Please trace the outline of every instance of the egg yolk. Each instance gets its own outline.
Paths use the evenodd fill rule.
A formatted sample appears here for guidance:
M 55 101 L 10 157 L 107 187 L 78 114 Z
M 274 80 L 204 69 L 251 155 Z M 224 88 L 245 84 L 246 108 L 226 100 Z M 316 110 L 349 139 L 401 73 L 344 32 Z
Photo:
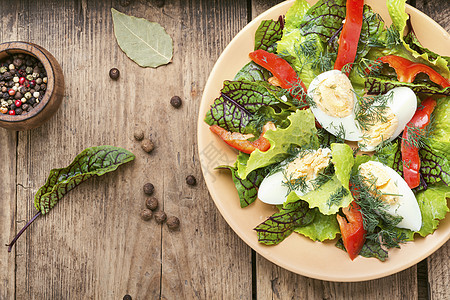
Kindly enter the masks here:
M 328 77 L 319 83 L 313 93 L 313 98 L 319 109 L 329 116 L 341 118 L 349 116 L 353 110 L 354 102 L 354 95 L 353 95 L 351 82 L 345 74 L 342 73 L 334 75 Z
M 367 147 L 376 147 L 384 141 L 389 139 L 394 133 L 398 126 L 399 121 L 396 115 L 392 111 L 389 107 L 386 107 L 383 112 L 383 117 L 385 122 L 379 121 L 374 124 L 369 126 L 367 130 L 362 130 L 363 135 L 363 139 L 362 143 Z
M 393 181 L 385 171 L 380 166 L 370 161 L 360 165 L 359 169 L 360 175 L 364 177 L 367 180 L 366 183 L 368 186 L 375 185 L 379 195 L 382 201 L 391 205 L 397 203 L 399 199 L 398 193 L 399 193 L 397 185 Z
M 306 181 L 316 178 L 319 173 L 329 165 L 331 157 L 331 150 L 327 148 L 321 148 L 314 151 L 309 152 L 305 155 L 301 155 L 287 165 L 286 173 L 290 175 L 290 178 L 297 178 L 304 177 Z

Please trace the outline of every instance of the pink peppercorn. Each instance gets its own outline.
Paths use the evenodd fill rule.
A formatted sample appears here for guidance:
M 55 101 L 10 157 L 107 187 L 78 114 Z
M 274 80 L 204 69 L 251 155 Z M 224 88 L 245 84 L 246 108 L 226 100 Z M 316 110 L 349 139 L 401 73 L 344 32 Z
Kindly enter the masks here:
M 20 77 L 19 80 L 19 84 L 22 85 L 23 85 L 26 79 L 24 78 L 26 77 Z
M 21 100 L 16 100 L 15 102 L 15 106 L 18 107 L 20 107 L 22 104 Z
M 15 115 L 15 111 L 13 110 L 11 110 L 7 113 L 9 113 L 9 115 Z
M 16 92 L 14 91 L 16 90 L 10 89 L 9 88 L 8 93 L 10 96 L 14 96 Z

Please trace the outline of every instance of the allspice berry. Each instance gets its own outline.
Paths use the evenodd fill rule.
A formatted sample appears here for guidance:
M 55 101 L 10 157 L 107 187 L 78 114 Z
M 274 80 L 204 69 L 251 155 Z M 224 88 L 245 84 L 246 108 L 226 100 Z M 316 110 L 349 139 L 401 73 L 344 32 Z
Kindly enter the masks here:
M 154 197 L 150 197 L 146 199 L 146 207 L 151 210 L 153 211 L 157 209 L 158 205 L 158 200 Z
M 167 218 L 167 225 L 170 230 L 177 230 L 179 228 L 180 224 L 180 222 L 178 218 L 174 216 L 171 216 Z
M 141 143 L 141 147 L 145 152 L 150 153 L 152 150 L 153 152 L 154 146 L 153 142 L 149 139 L 145 138 L 146 139 L 143 139 Z
M 142 209 L 140 215 L 142 220 L 147 221 L 151 219 L 153 214 L 151 210 L 149 209 Z
M 155 212 L 154 214 L 156 222 L 159 224 L 163 223 L 167 218 L 167 216 L 165 212 L 163 211 L 157 211 L 159 212 Z
M 170 99 L 170 103 L 174 108 L 178 108 L 182 105 L 182 101 L 180 97 L 178 96 L 174 96 Z
M 186 183 L 191 186 L 195 186 L 196 184 L 196 178 L 192 175 L 188 175 L 186 178 Z
M 134 132 L 134 138 L 139 141 L 143 140 L 144 136 L 144 131 L 141 129 L 140 128 L 136 128 Z
M 154 185 L 150 183 L 145 183 L 143 187 L 143 189 L 144 193 L 148 195 L 152 195 L 154 192 Z
M 117 80 L 120 76 L 120 71 L 116 68 L 112 68 L 111 70 L 110 68 L 109 74 L 110 78 L 114 80 Z

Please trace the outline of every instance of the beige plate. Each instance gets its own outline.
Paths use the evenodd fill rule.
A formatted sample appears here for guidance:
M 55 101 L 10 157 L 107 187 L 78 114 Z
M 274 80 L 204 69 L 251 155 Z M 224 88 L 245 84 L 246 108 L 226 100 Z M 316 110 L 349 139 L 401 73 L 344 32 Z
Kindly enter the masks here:
M 224 164 L 233 164 L 236 157 L 236 152 L 208 130 L 208 125 L 202 121 L 214 99 L 218 97 L 224 80 L 231 80 L 241 67 L 249 61 L 248 54 L 253 50 L 254 42 L 254 34 L 261 21 L 265 19 L 277 19 L 279 15 L 285 14 L 288 8 L 292 5 L 293 1 L 286 1 L 266 11 L 250 23 L 231 41 L 217 61 L 206 84 L 199 112 L 198 129 L 198 147 L 203 174 L 211 195 L 217 207 L 230 226 L 248 245 L 265 258 L 282 267 L 296 273 L 317 279 L 333 281 L 360 281 L 380 278 L 400 271 L 414 265 L 434 252 L 450 238 L 450 216 L 443 220 L 435 233 L 424 238 L 417 238 L 412 242 L 402 245 L 401 249 L 393 249 L 389 251 L 389 258 L 385 263 L 375 259 L 359 257 L 351 261 L 346 253 L 336 248 L 333 241 L 324 243 L 316 242 L 294 233 L 277 246 L 265 246 L 258 243 L 256 234 L 252 229 L 276 211 L 273 207 L 263 203 L 258 200 L 247 208 L 240 208 L 238 196 L 229 172 L 213 170 L 217 166 Z M 430 18 L 416 9 L 408 6 L 407 11 L 411 16 L 413 27 L 423 45 L 443 55 L 450 56 L 450 35 Z M 365 0 L 370 6 L 382 16 L 386 23 L 390 23 L 385 1 Z M 312 3 L 317 1 L 307 0 Z

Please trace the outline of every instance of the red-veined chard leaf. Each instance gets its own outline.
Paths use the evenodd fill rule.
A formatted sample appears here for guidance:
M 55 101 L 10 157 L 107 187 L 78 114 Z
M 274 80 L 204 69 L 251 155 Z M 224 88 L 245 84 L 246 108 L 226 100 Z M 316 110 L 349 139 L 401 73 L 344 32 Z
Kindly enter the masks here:
M 262 107 L 275 104 L 282 102 L 280 97 L 284 95 L 286 91 L 267 82 L 263 81 L 252 82 L 246 81 L 225 81 L 224 86 L 221 91 L 221 96 L 215 100 L 207 114 L 205 120 L 207 124 L 212 125 L 216 124 L 224 128 L 229 131 L 244 133 L 244 129 L 253 118 L 254 114 Z
M 242 68 L 236 75 L 233 80 L 236 81 L 267 81 L 268 78 L 272 77 L 272 75 L 269 71 L 262 67 L 252 61 L 251 61 Z
M 426 146 L 419 150 L 419 153 L 421 161 L 420 173 L 423 180 L 425 181 L 426 185 L 435 183 L 441 180 L 448 186 L 450 183 L 450 163 L 446 157 L 440 156 L 433 152 L 431 148 Z
M 446 56 L 441 56 L 432 51 L 427 48 L 423 47 L 420 43 L 413 31 L 410 31 L 404 38 L 404 42 L 409 45 L 410 49 L 414 50 L 415 51 L 422 56 L 426 55 L 425 59 L 431 62 L 435 62 L 440 58 L 444 59 L 446 61 L 448 66 L 450 63 L 450 57 Z
M 99 146 L 86 149 L 76 156 L 72 163 L 67 168 L 52 169 L 46 182 L 37 192 L 35 196 L 34 203 L 37 210 L 44 214 L 48 213 L 64 195 L 77 186 L 91 177 L 104 175 L 104 174 L 115 170 L 121 165 L 133 160 L 135 157 L 132 153 L 124 149 L 112 146 Z
M 402 86 L 411 88 L 415 93 L 424 93 L 429 94 L 450 96 L 450 87 L 443 89 L 427 83 L 412 83 L 400 82 L 395 79 L 392 79 L 382 76 L 378 77 L 368 77 L 365 82 L 365 87 L 367 90 L 368 94 L 383 94 L 392 89 L 396 87 L 400 87 Z
M 14 244 L 21 235 L 31 224 L 36 218 L 49 212 L 58 202 L 64 195 L 77 186 L 91 177 L 104 175 L 104 174 L 115 170 L 121 165 L 134 160 L 135 156 L 130 152 L 122 148 L 111 146 L 98 146 L 86 149 L 76 156 L 72 163 L 67 168 L 52 169 L 46 182 L 36 193 L 34 201 L 35 206 L 38 211 L 35 215 L 19 232 L 8 246 L 8 252 L 10 252 Z
M 367 258 L 376 258 L 380 260 L 381 261 L 385 261 L 388 257 L 388 251 L 382 248 L 381 245 L 370 240 L 367 240 L 363 246 L 359 254 L 360 255 Z M 339 239 L 336 244 L 335 246 L 340 249 L 344 251 L 346 251 L 342 239 Z
M 280 243 L 287 237 L 297 228 L 310 224 L 314 219 L 315 214 L 313 210 L 309 208 L 308 203 L 302 200 L 288 203 L 278 212 L 269 217 L 268 219 L 253 229 L 257 232 L 258 242 L 268 245 L 275 245 Z
M 276 48 L 274 44 L 280 40 L 283 34 L 284 22 L 283 16 L 280 16 L 277 21 L 271 20 L 263 20 L 260 25 L 256 31 L 255 36 L 255 45 L 254 50 L 260 49 L 265 50 L 269 52 L 275 52 Z

